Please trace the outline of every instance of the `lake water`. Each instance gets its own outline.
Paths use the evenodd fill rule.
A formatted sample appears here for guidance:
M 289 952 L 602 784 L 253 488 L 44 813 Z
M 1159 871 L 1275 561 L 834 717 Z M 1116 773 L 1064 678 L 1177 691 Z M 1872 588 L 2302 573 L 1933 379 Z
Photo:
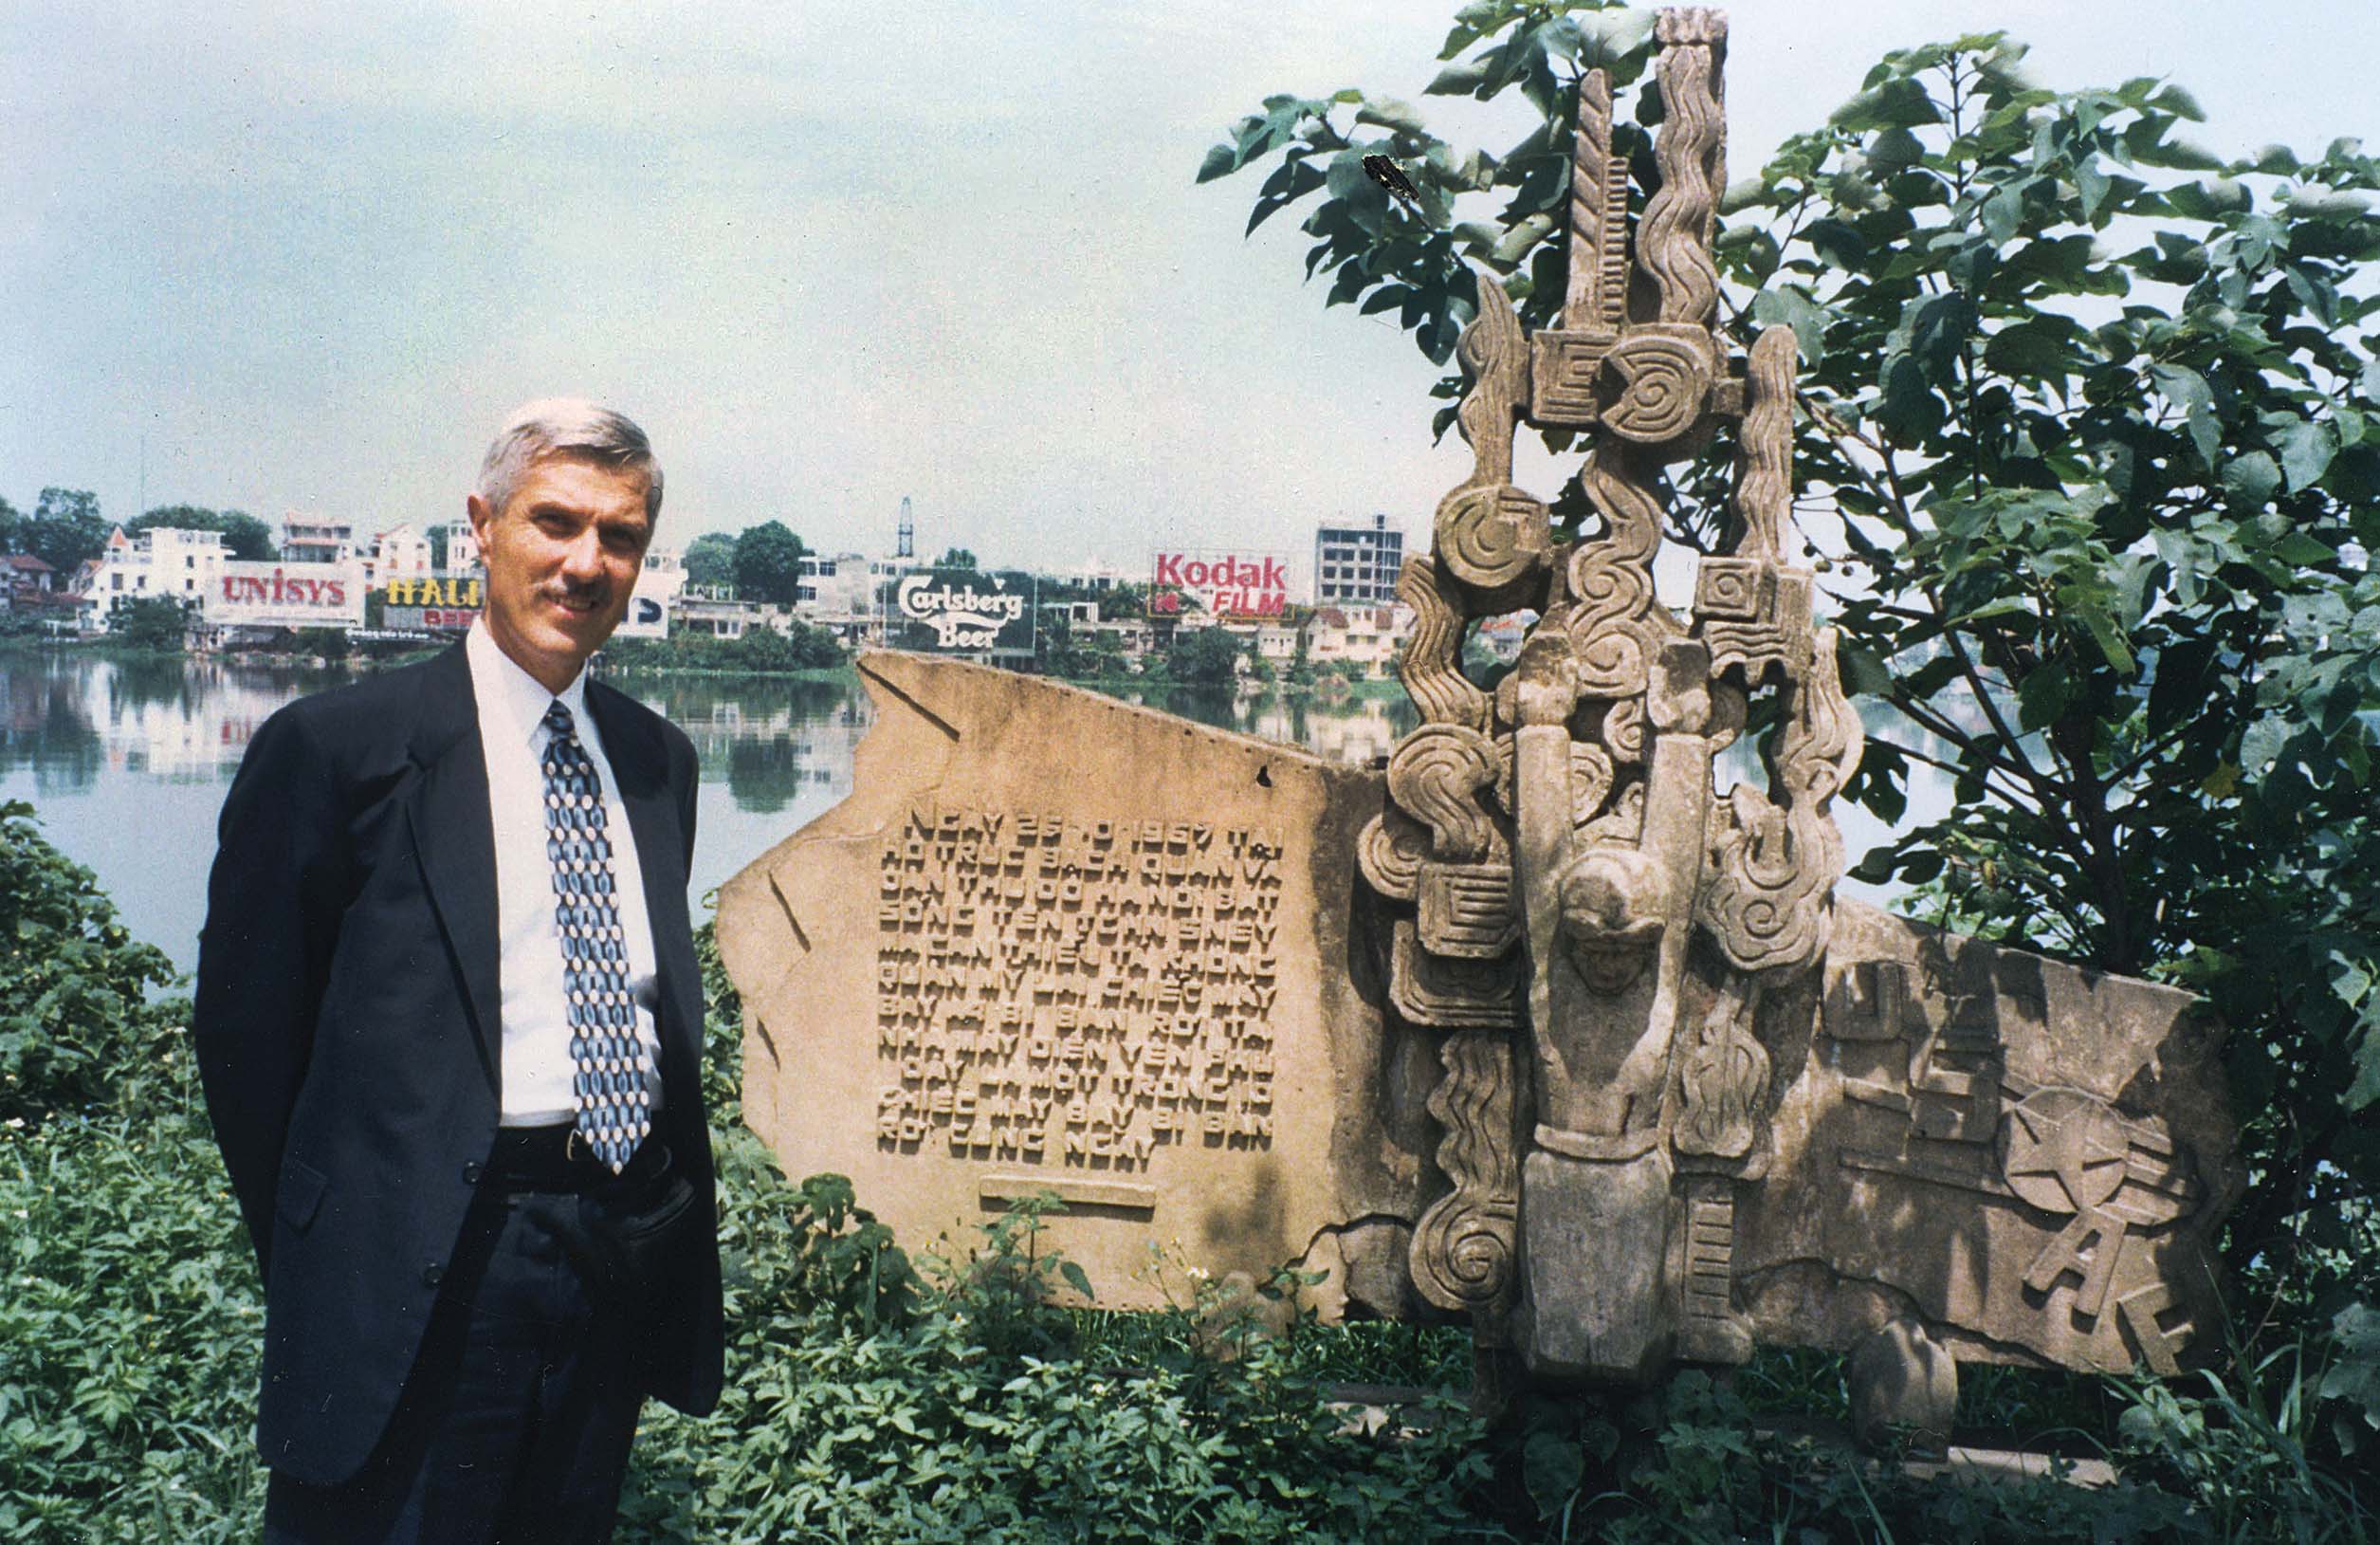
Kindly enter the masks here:
M 30 800 L 51 842 L 97 874 L 135 937 L 158 946 L 185 971 L 193 966 L 218 809 L 254 729 L 284 701 L 347 680 L 346 674 L 202 660 L 119 661 L 68 653 L 0 655 L 0 800 Z M 699 839 L 690 890 L 698 922 L 710 890 L 850 793 L 855 746 L 872 719 L 869 698 L 857 685 L 795 679 L 623 676 L 613 682 L 687 730 L 701 755 Z M 1327 706 L 1177 689 L 1149 704 L 1199 721 L 1306 747 L 1323 756 L 1360 764 L 1384 755 L 1417 721 L 1404 700 L 1359 699 Z M 1842 813 L 1847 848 L 1854 860 L 1884 834 L 1863 812 Z M 1912 791 L 1913 816 L 1943 805 L 1948 791 L 1922 783 Z

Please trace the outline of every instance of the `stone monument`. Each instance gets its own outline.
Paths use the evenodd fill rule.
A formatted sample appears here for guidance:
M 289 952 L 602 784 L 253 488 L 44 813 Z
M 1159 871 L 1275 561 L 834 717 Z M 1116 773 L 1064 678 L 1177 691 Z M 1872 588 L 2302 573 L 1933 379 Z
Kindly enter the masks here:
M 2221 1028 L 2189 995 L 1932 930 L 1836 896 L 1845 854 L 1829 807 L 1863 745 L 1806 570 L 1786 556 L 1797 343 L 1786 327 L 1762 331 L 1738 376 L 1715 324 L 1714 204 L 1724 183 L 1723 17 L 1691 9 L 1661 13 L 1656 180 L 1635 219 L 1605 74 L 1590 71 L 1579 95 L 1561 324 L 1529 335 L 1492 278 L 1457 351 L 1470 386 L 1458 418 L 1475 468 L 1437 506 L 1431 552 L 1407 561 L 1398 592 L 1418 620 L 1399 671 L 1421 722 L 1371 774 L 1017 676 L 888 654 L 862 662 L 879 708 L 849 801 L 739 875 L 722 897 L 721 944 L 747 1003 L 747 1113 L 794 1170 L 842 1169 L 897 1230 L 933 1232 L 1044 1187 L 1071 1205 L 1059 1242 L 1089 1265 L 1107 1303 L 1151 1301 L 1136 1265 L 1165 1242 L 1208 1270 L 1321 1267 L 1327 1311 L 1468 1316 L 1491 1371 L 1551 1382 L 1646 1383 L 1674 1363 L 1741 1364 L 1761 1342 L 1847 1349 L 1866 1418 L 1946 1425 L 1958 1360 L 2169 1372 L 2216 1316 L 2215 1233 L 2241 1183 L 2217 1057 Z M 1730 420 L 1738 468 L 1730 550 L 1697 559 L 1684 616 L 1656 597 L 1664 468 L 1704 452 Z M 1513 480 L 1513 434 L 1522 424 L 1581 431 L 1590 443 L 1578 482 L 1594 518 L 1573 533 Z M 1468 627 L 1513 612 L 1535 615 L 1514 669 L 1486 690 L 1459 667 Z M 1714 758 L 1759 724 L 1766 779 L 1721 789 Z
M 796 1175 L 833 1169 L 914 1248 L 1043 1190 L 1068 1207 L 1050 1223 L 1054 1243 L 1089 1271 L 1104 1306 L 1154 1306 L 1184 1286 L 1150 1274 L 1153 1246 L 1182 1266 L 1264 1278 L 1292 1260 L 1326 1269 L 1325 1310 L 1400 1315 L 1416 1311 L 1404 1285 L 1405 1240 L 1432 1140 L 1422 1100 L 1437 1068 L 1423 1032 L 1394 1022 L 1365 956 L 1370 904 L 1356 876 L 1355 837 L 1382 800 L 1379 775 L 1015 672 L 911 654 L 880 652 L 860 657 L 877 716 L 856 754 L 852 797 L 736 876 L 721 894 L 719 942 L 746 1005 L 745 1116 Z

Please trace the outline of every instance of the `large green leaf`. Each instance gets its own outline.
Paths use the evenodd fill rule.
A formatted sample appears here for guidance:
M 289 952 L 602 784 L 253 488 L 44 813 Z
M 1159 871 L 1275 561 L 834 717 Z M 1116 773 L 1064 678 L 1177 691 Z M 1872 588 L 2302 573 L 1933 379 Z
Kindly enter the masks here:
M 2235 504 L 2258 507 L 2267 503 L 2282 485 L 2282 471 L 2271 455 L 2261 451 L 2232 458 L 2225 464 L 2221 474 L 2224 489 Z
M 1890 128 L 1909 128 L 1941 122 L 1941 111 L 1919 82 L 1905 76 L 1894 76 L 1866 88 L 1838 107 L 1828 120 L 1834 126 L 1857 134 Z
M 2299 492 L 2317 484 L 2328 469 L 2337 451 L 2337 432 L 2332 424 L 2319 421 L 2295 421 L 2277 431 L 2272 437 L 2279 455 L 2279 464 L 2291 492 Z

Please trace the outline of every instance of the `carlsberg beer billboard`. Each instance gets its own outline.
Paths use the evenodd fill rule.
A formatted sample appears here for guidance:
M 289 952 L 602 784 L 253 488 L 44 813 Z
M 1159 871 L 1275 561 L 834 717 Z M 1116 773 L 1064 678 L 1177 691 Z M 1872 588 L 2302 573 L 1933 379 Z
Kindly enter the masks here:
M 1018 654 L 1030 656 L 1035 645 L 1033 586 L 1029 577 L 961 569 L 927 569 L 903 576 L 894 586 L 891 631 L 896 647 L 942 653 Z

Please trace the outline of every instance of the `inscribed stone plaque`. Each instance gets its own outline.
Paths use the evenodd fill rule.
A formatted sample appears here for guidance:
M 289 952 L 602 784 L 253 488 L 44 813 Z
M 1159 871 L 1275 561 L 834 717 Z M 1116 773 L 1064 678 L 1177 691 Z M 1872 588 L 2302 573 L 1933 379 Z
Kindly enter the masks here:
M 1046 1188 L 1068 1204 L 1053 1240 L 1089 1272 L 1102 1305 L 1149 1305 L 1152 1244 L 1216 1274 L 1299 1263 L 1330 1271 L 1318 1297 L 1328 1312 L 1353 1296 L 1380 1313 L 1403 1313 L 1405 1229 L 1419 1186 L 1432 1054 L 1410 1030 L 1385 1031 L 1349 952 L 1358 833 L 1381 800 L 1378 776 L 1031 677 L 899 653 L 861 656 L 878 719 L 858 749 L 852 797 L 745 869 L 721 893 L 719 940 L 746 1008 L 744 1111 L 792 1176 L 837 1170 L 912 1249 L 966 1231 L 1014 1200 Z

